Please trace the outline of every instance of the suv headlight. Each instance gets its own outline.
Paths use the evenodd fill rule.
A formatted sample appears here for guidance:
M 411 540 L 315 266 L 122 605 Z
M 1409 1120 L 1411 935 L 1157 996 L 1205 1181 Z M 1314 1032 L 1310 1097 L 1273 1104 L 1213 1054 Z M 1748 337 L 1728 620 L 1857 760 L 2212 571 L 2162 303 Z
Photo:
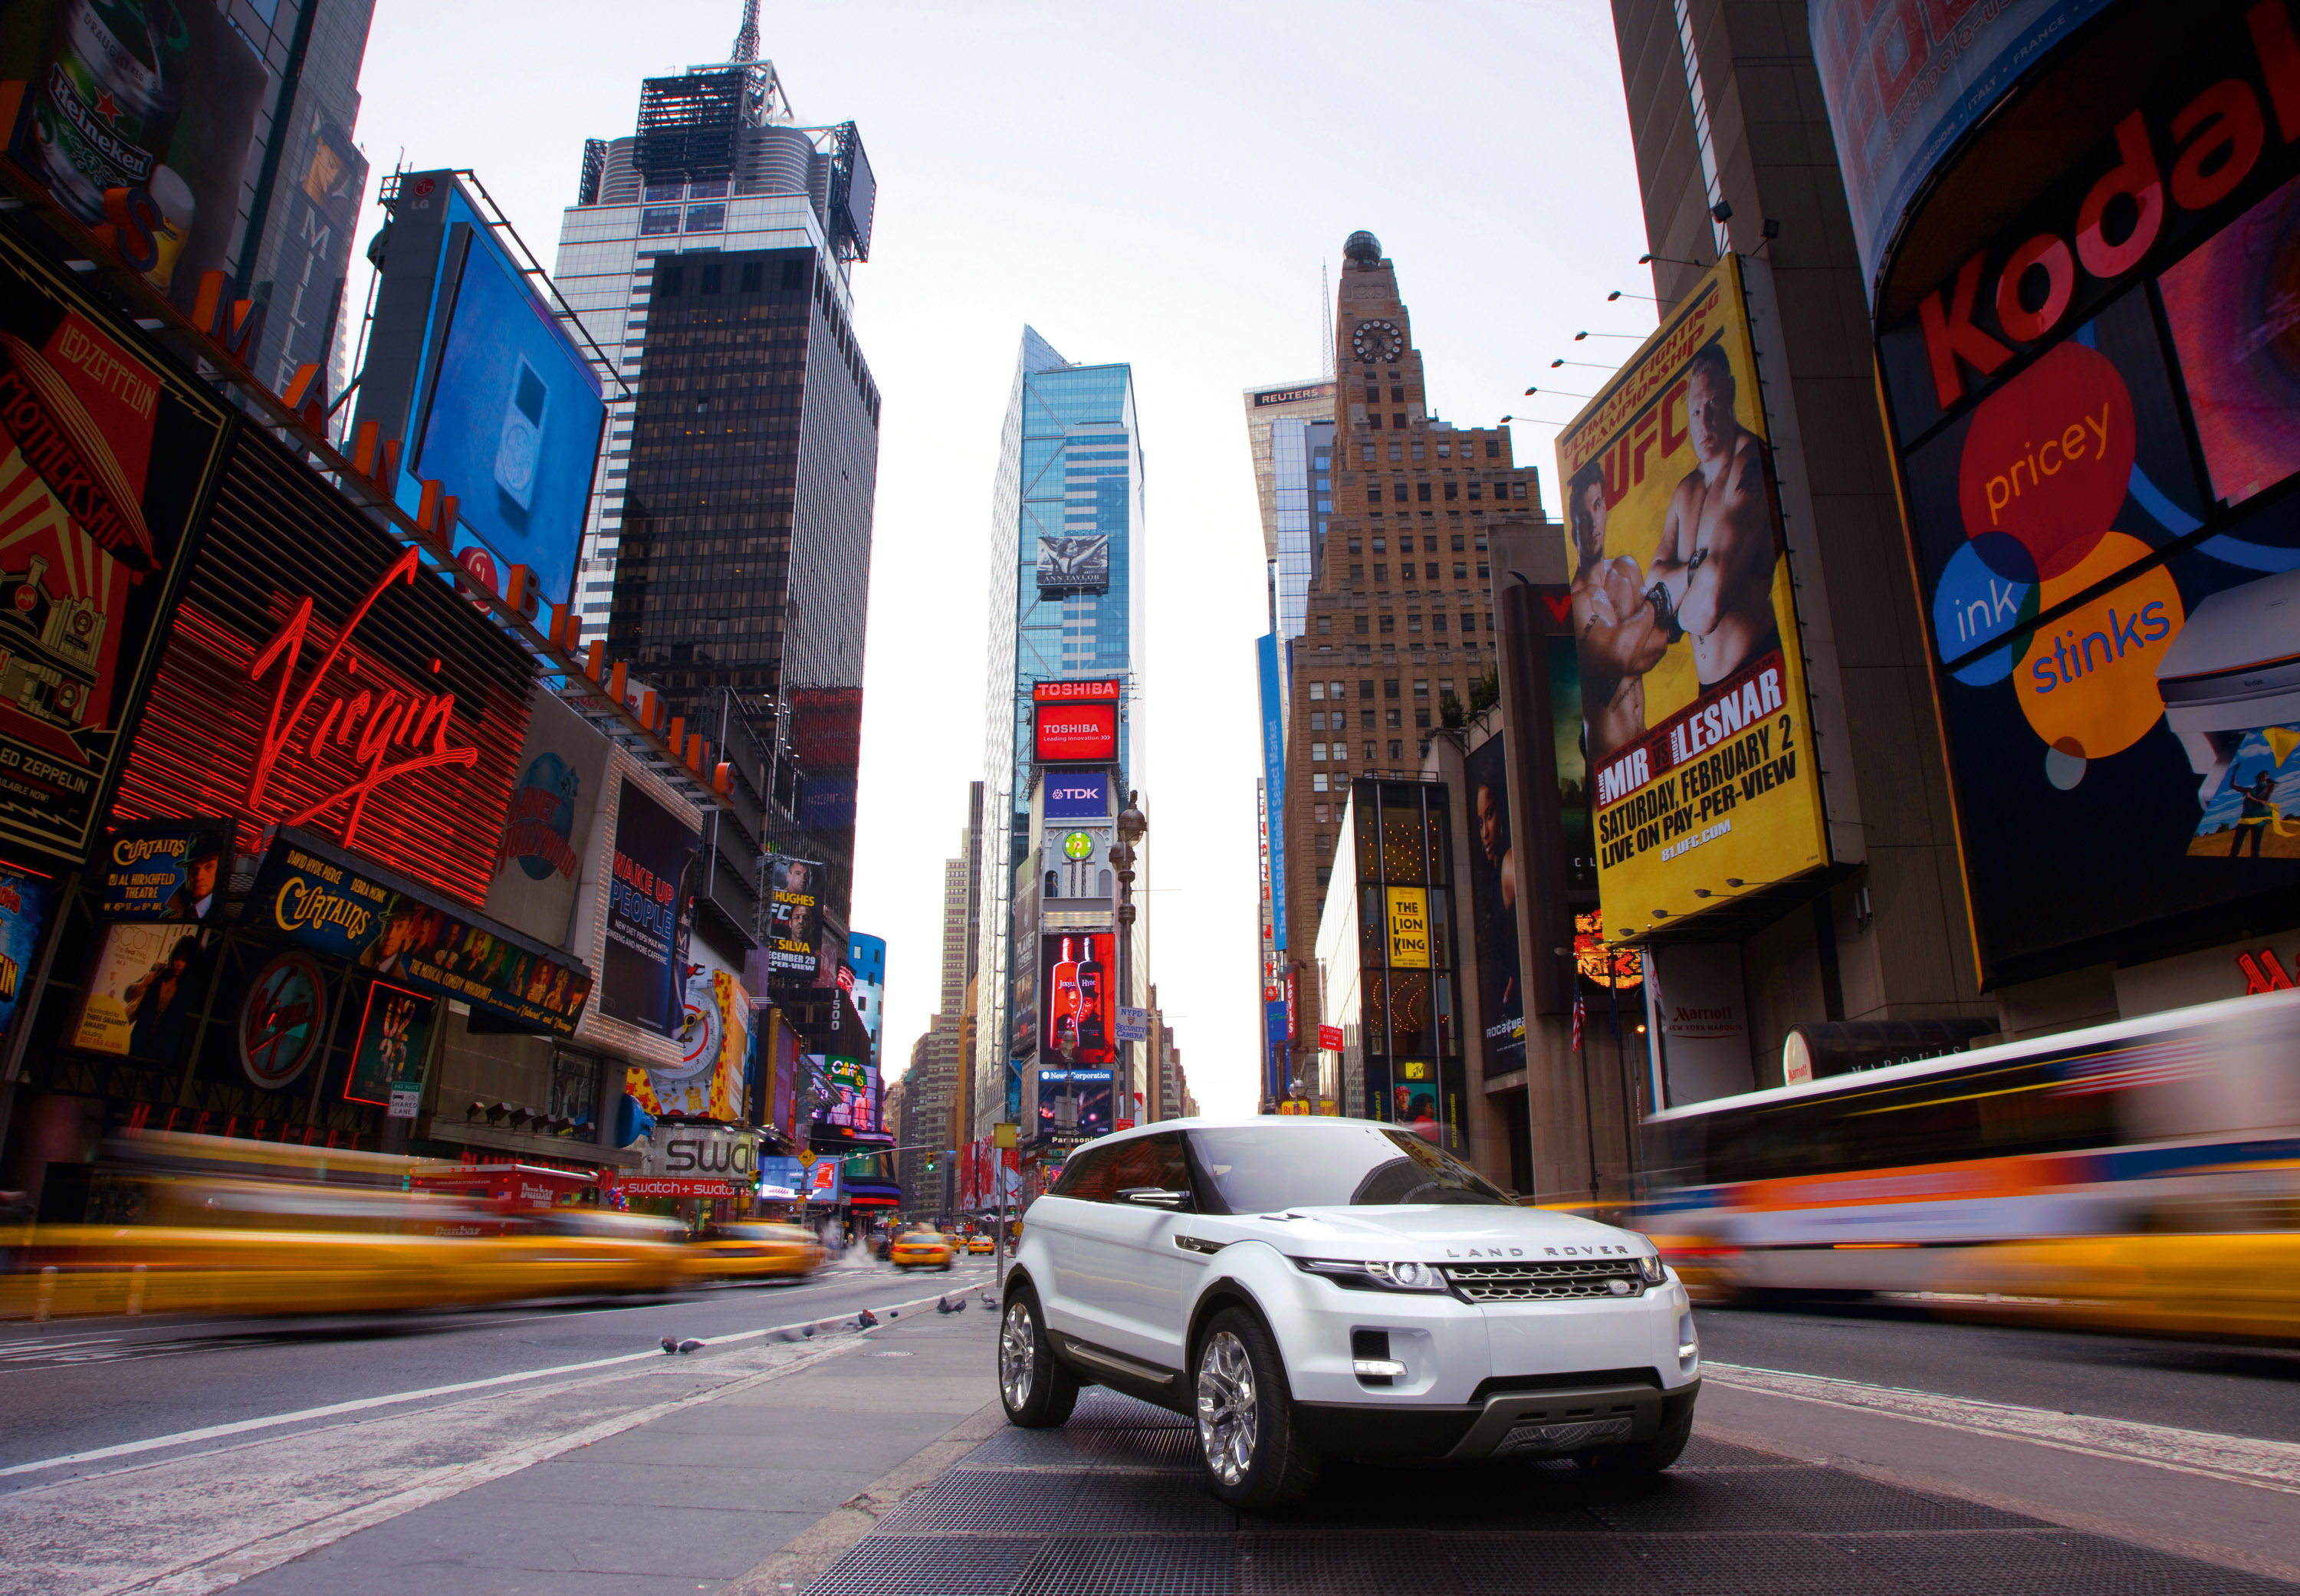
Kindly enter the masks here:
M 1636 1262 L 1641 1278 L 1647 1286 L 1656 1286 L 1663 1284 L 1666 1277 L 1663 1261 L 1657 1254 L 1638 1257 Z
M 1411 1260 L 1394 1262 L 1296 1259 L 1297 1266 L 1307 1272 L 1321 1275 L 1348 1289 L 1443 1293 L 1450 1289 L 1442 1269 L 1437 1266 Z

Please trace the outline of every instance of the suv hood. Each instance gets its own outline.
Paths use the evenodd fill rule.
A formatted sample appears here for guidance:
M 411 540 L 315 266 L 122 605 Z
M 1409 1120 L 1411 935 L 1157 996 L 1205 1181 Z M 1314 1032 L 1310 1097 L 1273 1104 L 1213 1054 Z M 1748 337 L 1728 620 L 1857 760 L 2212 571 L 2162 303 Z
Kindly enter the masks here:
M 1418 1205 L 1396 1207 L 1294 1208 L 1279 1214 L 1238 1217 L 1233 1222 L 1290 1256 L 1355 1259 L 1406 1258 L 1437 1263 L 1488 1258 L 1534 1260 L 1585 1257 L 1637 1257 L 1654 1253 L 1653 1243 L 1641 1234 L 1572 1216 L 1534 1209 L 1473 1205 Z

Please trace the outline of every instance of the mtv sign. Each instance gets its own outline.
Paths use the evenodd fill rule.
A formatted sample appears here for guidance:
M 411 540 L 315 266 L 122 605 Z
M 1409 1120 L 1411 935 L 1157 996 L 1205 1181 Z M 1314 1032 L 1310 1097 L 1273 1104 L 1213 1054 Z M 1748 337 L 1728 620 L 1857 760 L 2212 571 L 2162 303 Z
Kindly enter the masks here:
M 1045 815 L 1047 819 L 1104 819 L 1109 816 L 1109 776 L 1105 770 L 1083 773 L 1065 772 L 1047 775 L 1046 780 L 1046 802 Z

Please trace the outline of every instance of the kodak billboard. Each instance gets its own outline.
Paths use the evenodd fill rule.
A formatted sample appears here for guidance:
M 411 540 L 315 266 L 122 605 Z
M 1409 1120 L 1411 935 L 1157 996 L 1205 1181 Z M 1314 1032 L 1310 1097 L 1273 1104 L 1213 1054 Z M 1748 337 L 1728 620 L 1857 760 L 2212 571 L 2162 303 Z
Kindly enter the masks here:
M 1728 254 L 1558 437 L 1559 477 L 1565 486 L 1572 605 L 1605 937 L 1618 943 L 1826 864 L 1828 856 L 1821 789 L 1771 452 L 1738 259 Z

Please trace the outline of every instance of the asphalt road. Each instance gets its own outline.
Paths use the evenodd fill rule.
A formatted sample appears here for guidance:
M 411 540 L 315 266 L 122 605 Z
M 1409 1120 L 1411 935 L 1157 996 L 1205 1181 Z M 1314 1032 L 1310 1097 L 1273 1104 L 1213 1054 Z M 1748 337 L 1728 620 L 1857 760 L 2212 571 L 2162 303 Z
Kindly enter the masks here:
M 2237 1346 L 1938 1321 L 1911 1309 L 1851 1304 L 1821 1311 L 1696 1309 L 1696 1323 L 1705 1360 L 1833 1377 L 2078 1414 L 2285 1442 L 2300 1442 L 2300 1350 Z
M 661 1298 L 519 1305 L 481 1311 L 300 1319 L 80 1318 L 0 1327 L 0 1467 L 353 1401 L 556 1367 L 648 1350 L 666 1336 L 699 1338 L 824 1318 L 960 1288 L 980 1290 L 990 1259 L 962 1260 L 953 1272 L 898 1272 L 876 1262 L 829 1268 L 804 1282 L 721 1288 Z

